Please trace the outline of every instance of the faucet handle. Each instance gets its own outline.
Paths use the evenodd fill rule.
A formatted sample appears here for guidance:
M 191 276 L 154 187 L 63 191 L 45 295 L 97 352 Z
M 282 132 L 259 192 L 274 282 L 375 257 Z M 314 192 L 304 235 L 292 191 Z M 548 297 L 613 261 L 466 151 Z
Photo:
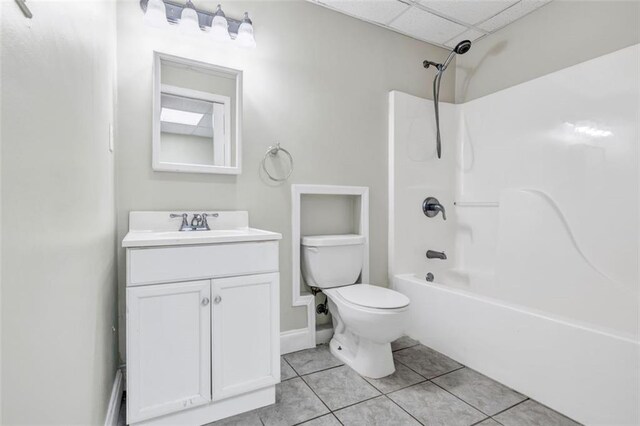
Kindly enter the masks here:
M 188 215 L 187 213 L 178 214 L 172 213 L 168 216 L 170 216 L 170 218 L 177 218 L 181 217 L 182 219 L 182 225 L 187 225 L 187 221 Z
M 172 219 L 174 219 L 177 217 L 181 217 L 182 219 L 182 223 L 180 226 L 180 230 L 182 230 L 187 227 L 189 227 L 189 223 L 187 221 L 187 217 L 189 217 L 189 215 L 185 213 L 179 213 L 181 214 L 173 213 L 172 213 L 168 216 Z
M 202 220 L 202 224 L 201 222 L 202 227 L 206 228 L 206 230 L 210 230 L 207 219 L 209 217 L 218 217 L 219 215 L 218 213 L 206 214 L 208 213 L 203 213 L 201 214 Z

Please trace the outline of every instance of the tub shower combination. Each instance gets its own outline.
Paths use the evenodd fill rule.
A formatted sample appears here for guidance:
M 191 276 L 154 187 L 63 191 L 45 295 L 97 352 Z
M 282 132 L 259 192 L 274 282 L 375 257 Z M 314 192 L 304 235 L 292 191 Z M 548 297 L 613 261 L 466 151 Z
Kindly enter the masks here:
M 390 92 L 389 179 L 389 259 L 392 287 L 410 298 L 411 322 L 409 336 L 585 424 L 638 424 L 639 379 L 638 292 L 638 102 L 640 47 L 636 45 L 463 104 L 439 103 L 443 153 L 440 157 L 432 101 L 397 92 Z

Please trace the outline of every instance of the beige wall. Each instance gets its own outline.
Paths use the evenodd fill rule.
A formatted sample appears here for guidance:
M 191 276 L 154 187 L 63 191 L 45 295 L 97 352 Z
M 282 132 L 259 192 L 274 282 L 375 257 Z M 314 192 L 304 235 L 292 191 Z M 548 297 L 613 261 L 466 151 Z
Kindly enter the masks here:
M 276 2 L 229 2 L 223 5 L 228 16 L 239 17 L 248 9 L 254 23 L 258 47 L 253 50 L 224 46 L 143 26 L 138 1 L 119 2 L 117 15 L 118 51 L 118 128 L 117 149 L 118 239 L 125 236 L 128 224 L 127 213 L 134 210 L 247 209 L 252 226 L 281 232 L 281 330 L 306 327 L 305 309 L 291 307 L 290 185 L 294 183 L 356 185 L 370 186 L 371 195 L 371 280 L 385 286 L 387 279 L 387 92 L 393 88 L 424 97 L 431 97 L 432 72 L 421 67 L 422 59 L 443 60 L 446 51 L 303 1 Z M 151 144 L 152 54 L 154 49 L 243 70 L 244 76 L 243 174 L 232 176 L 153 172 L 151 168 Z M 290 151 L 297 167 L 288 183 L 278 186 L 269 185 L 259 175 L 259 164 L 268 146 L 277 142 Z M 124 252 L 120 250 L 119 260 L 120 294 L 120 323 L 124 324 Z M 443 81 L 443 101 L 453 101 L 453 76 Z M 124 331 L 121 327 L 120 346 L 124 357 Z
M 471 50 L 457 59 L 456 74 L 456 103 L 462 103 L 535 78 L 640 42 L 640 2 L 636 0 L 624 1 L 615 0 L 595 1 L 555 0 L 532 13 L 474 44 Z
M 26 20 L 13 2 L 2 2 L 1 56 L 2 110 L 1 124 L 2 278 L 2 424 L 49 424 L 80 425 L 103 424 L 117 363 L 116 336 L 112 329 L 116 324 L 116 300 L 114 159 L 108 148 L 109 124 L 113 117 L 113 79 L 115 72 L 115 2 L 53 2 L 29 1 L 35 19 Z

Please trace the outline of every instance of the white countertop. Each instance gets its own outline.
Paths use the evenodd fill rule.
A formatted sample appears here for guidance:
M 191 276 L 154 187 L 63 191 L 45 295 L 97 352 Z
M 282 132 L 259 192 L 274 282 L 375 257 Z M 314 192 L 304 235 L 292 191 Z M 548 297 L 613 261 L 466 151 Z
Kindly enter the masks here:
M 213 229 L 209 231 L 179 231 L 180 220 L 169 220 L 169 212 L 130 212 L 130 229 L 122 242 L 122 246 L 126 248 L 186 245 L 214 244 L 258 241 L 281 240 L 282 234 L 248 227 L 248 215 L 244 212 L 220 212 L 218 218 L 210 219 L 209 224 Z M 225 229 L 214 229 L 218 227 Z

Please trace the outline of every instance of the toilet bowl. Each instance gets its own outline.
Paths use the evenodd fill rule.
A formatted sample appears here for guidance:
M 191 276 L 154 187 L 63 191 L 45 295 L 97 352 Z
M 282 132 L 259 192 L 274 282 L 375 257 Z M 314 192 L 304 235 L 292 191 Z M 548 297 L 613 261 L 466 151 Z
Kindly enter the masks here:
M 390 343 L 403 335 L 407 324 L 408 316 L 409 298 L 395 291 L 367 284 L 355 284 L 350 286 L 324 290 L 329 299 L 329 309 L 332 314 L 334 329 L 334 335 L 330 343 L 331 352 L 342 361 L 364 376 L 372 378 L 380 378 L 392 374 L 395 370 Z
M 392 374 L 395 370 L 390 343 L 404 334 L 408 320 L 410 300 L 404 295 L 393 290 L 364 283 L 356 283 L 362 270 L 364 237 L 357 235 L 334 235 L 330 236 L 308 236 L 302 238 L 302 271 L 307 284 L 320 289 L 327 295 L 334 326 L 334 334 L 330 342 L 330 351 L 338 358 L 362 375 L 371 378 L 380 378 Z

